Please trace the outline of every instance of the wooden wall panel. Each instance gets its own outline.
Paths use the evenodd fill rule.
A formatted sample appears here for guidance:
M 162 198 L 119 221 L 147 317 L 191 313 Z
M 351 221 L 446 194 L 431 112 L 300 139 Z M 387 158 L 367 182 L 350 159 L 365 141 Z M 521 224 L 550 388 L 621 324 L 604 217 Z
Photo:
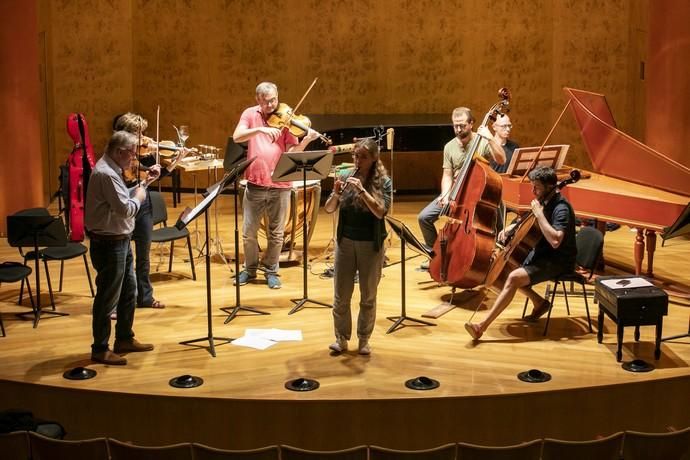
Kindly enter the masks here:
M 56 139 L 64 139 L 64 114 L 75 109 L 85 110 L 99 130 L 94 137 L 102 146 L 111 116 L 129 108 L 143 113 L 154 128 L 156 107 L 161 106 L 161 137 L 173 138 L 171 123 L 191 125 L 191 144 L 210 144 L 223 147 L 243 108 L 254 103 L 254 87 L 260 80 L 273 80 L 279 85 L 281 100 L 294 105 L 316 76 L 321 79 L 303 105 L 303 113 L 448 113 L 459 104 L 472 107 L 479 118 L 495 102 L 498 88 L 508 86 L 513 92 L 512 114 L 515 139 L 522 145 L 540 144 L 565 102 L 561 88 L 565 85 L 605 93 L 622 130 L 638 129 L 645 114 L 630 111 L 644 104 L 630 104 L 630 93 L 638 100 L 645 95 L 631 75 L 632 63 L 639 62 L 639 37 L 630 31 L 641 29 L 639 12 L 649 0 L 557 0 L 518 0 L 513 2 L 405 0 L 284 1 L 216 0 L 206 1 L 124 0 L 108 2 L 58 2 L 52 5 L 55 67 L 55 112 L 53 120 Z M 551 141 L 572 143 L 570 164 L 588 167 L 573 121 L 568 113 Z M 78 37 L 86 48 L 78 51 L 69 44 Z M 81 73 L 81 61 L 91 64 L 86 74 Z
M 690 137 L 688 126 L 690 119 L 690 108 L 687 103 L 690 98 L 690 62 L 688 58 L 690 51 L 690 31 L 687 26 L 690 15 L 690 4 L 681 0 L 666 0 L 654 2 L 654 8 L 649 9 L 649 58 L 647 68 L 648 77 L 646 138 L 652 147 L 687 166 L 690 166 L 690 155 L 687 148 Z
M 0 74 L 0 111 L 2 118 L 0 124 L 0 138 L 3 144 L 0 153 L 0 235 L 6 235 L 6 223 L 5 216 L 24 208 L 42 206 L 44 202 L 43 174 L 40 129 L 40 98 L 38 28 L 36 5 L 19 0 L 3 2 L 0 32 L 0 65 L 3 70 Z

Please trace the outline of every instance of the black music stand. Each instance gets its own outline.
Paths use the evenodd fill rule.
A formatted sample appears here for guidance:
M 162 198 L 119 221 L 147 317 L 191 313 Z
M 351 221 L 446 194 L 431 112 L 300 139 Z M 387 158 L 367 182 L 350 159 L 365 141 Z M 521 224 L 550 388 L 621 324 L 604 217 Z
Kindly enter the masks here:
M 406 315 L 406 295 L 405 272 L 405 247 L 408 243 L 411 249 L 415 250 L 421 254 L 426 255 L 428 251 L 425 251 L 424 246 L 414 235 L 404 223 L 392 217 L 387 216 L 386 220 L 394 232 L 397 234 L 401 241 L 401 312 L 400 316 L 396 316 L 386 317 L 395 323 L 388 329 L 387 334 L 393 332 L 401 327 L 405 327 L 404 321 L 408 320 L 422 325 L 435 326 L 436 324 L 423 320 L 410 317 Z
M 230 173 L 234 173 L 234 226 L 235 264 L 235 305 L 219 308 L 229 314 L 225 320 L 224 325 L 228 323 L 236 317 L 240 311 L 245 311 L 259 315 L 268 315 L 271 314 L 253 307 L 246 306 L 241 304 L 239 275 L 240 277 L 239 258 L 239 236 L 238 213 L 238 195 L 239 197 L 238 185 L 241 174 L 254 159 L 250 160 L 246 160 L 247 152 L 247 144 L 238 144 L 230 137 L 227 144 L 226 153 L 224 160 L 224 169 Z M 236 171 L 239 167 L 239 172 Z
M 246 168 L 245 164 L 241 171 L 237 168 L 232 172 L 228 173 L 216 184 L 209 187 L 207 195 L 194 209 L 186 208 L 176 222 L 175 227 L 181 230 L 202 213 L 204 214 L 205 224 L 205 234 L 206 252 L 205 256 L 206 268 L 207 317 L 207 336 L 200 338 L 180 342 L 181 345 L 191 345 L 197 342 L 208 341 L 209 345 L 208 349 L 212 356 L 216 357 L 214 340 L 222 340 L 223 344 L 231 342 L 233 339 L 222 337 L 214 337 L 213 333 L 212 324 L 211 273 L 209 223 L 208 209 L 213 202 L 220 194 L 227 184 L 234 179 Z
M 41 255 L 38 246 L 55 247 L 67 246 L 67 235 L 61 218 L 52 216 L 9 215 L 7 219 L 8 243 L 13 247 L 34 247 L 34 253 L 37 303 L 32 304 L 32 312 L 22 313 L 17 316 L 22 317 L 27 314 L 34 314 L 33 328 L 37 328 L 41 315 L 45 313 L 58 316 L 68 316 L 68 313 L 60 312 L 54 310 L 43 311 L 41 307 L 40 290 L 40 274 L 39 261 Z
M 288 314 L 292 314 L 303 308 L 307 302 L 331 308 L 331 304 L 314 300 L 308 297 L 307 275 L 308 255 L 307 203 L 306 180 L 321 180 L 327 177 L 330 171 L 333 158 L 333 152 L 326 150 L 289 153 L 284 153 L 277 164 L 271 179 L 275 181 L 284 181 L 301 180 L 303 193 L 303 213 L 304 217 L 303 224 L 303 297 L 298 299 L 290 299 L 295 305 Z

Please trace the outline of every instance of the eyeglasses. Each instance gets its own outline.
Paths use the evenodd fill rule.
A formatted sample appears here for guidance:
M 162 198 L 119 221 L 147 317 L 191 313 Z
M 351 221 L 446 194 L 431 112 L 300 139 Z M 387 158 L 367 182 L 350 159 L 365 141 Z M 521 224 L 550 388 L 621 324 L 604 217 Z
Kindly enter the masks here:
M 501 125 L 496 125 L 496 127 L 506 129 L 512 129 L 513 125 L 511 124 L 503 124 Z
M 136 149 L 135 147 L 131 147 L 129 148 L 119 148 L 119 151 L 126 152 L 127 152 L 128 155 L 136 155 Z
M 455 124 L 454 127 L 458 129 L 463 130 L 468 126 L 469 126 L 469 122 L 468 124 Z

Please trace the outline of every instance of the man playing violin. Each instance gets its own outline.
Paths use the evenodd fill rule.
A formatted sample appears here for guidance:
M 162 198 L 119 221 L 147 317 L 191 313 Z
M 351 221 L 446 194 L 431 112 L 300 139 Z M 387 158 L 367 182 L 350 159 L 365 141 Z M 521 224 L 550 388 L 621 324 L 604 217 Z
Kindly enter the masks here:
M 505 154 L 501 146 L 494 139 L 487 127 L 482 125 L 476 134 L 472 130 L 475 119 L 470 109 L 465 107 L 456 107 L 452 113 L 452 120 L 455 137 L 444 146 L 443 161 L 443 172 L 441 186 L 441 193 L 419 213 L 418 220 L 426 246 L 431 252 L 437 237 L 437 232 L 434 224 L 439 218 L 442 208 L 448 203 L 448 195 L 455 179 L 468 157 L 467 149 L 477 135 L 483 138 L 478 150 L 483 158 L 501 165 L 505 163 Z M 428 260 L 422 264 L 422 269 L 428 269 Z
M 135 243 L 136 255 L 136 269 L 137 296 L 136 303 L 137 307 L 154 308 L 165 308 L 165 304 L 153 298 L 153 288 L 150 278 L 150 253 L 153 225 L 153 215 L 150 194 L 146 188 L 146 196 L 136 216 L 134 231 L 132 233 L 132 239 Z M 139 142 L 140 138 L 150 140 L 142 136 L 148 126 L 147 120 L 140 115 L 129 112 L 116 116 L 113 122 L 113 131 L 125 131 L 135 135 Z M 186 151 L 182 150 L 175 161 L 169 167 L 161 169 L 153 155 L 140 156 L 136 159 L 143 166 L 143 170 L 161 171 L 159 178 L 165 177 L 170 174 L 179 160 L 184 157 Z M 125 178 L 130 187 L 139 181 L 135 174 Z
M 550 303 L 530 287 L 536 284 L 553 279 L 562 274 L 570 272 L 574 269 L 577 250 L 575 236 L 575 216 L 572 206 L 557 190 L 557 177 L 554 169 L 549 167 L 539 167 L 528 173 L 535 199 L 531 203 L 531 208 L 542 235 L 538 242 L 528 255 L 521 267 L 515 269 L 509 274 L 506 282 L 493 305 L 482 320 L 476 323 L 467 322 L 464 327 L 474 340 L 478 340 L 489 326 L 510 303 L 518 290 L 530 299 L 534 307 L 530 315 L 524 317 L 527 322 L 535 322 L 549 310 Z M 505 235 L 513 229 L 516 224 L 512 224 L 499 234 L 499 241 L 505 241 Z M 544 204 L 544 200 L 554 191 L 550 199 Z
M 291 185 L 287 182 L 274 182 L 271 176 L 280 157 L 284 152 L 302 152 L 312 140 L 316 139 L 320 134 L 310 128 L 301 141 L 287 130 L 271 127 L 267 124 L 267 120 L 279 105 L 277 85 L 270 82 L 263 82 L 256 86 L 256 105 L 244 110 L 233 134 L 233 140 L 237 143 L 248 142 L 248 160 L 254 159 L 245 172 L 247 184 L 243 200 L 243 241 L 245 261 L 244 268 L 238 277 L 240 285 L 246 284 L 257 276 L 256 272 L 261 266 L 269 288 L 278 289 L 282 286 L 278 274 L 279 257 L 282 246 L 286 216 L 289 203 Z M 261 220 L 265 213 L 267 217 L 267 235 L 268 243 L 261 262 L 259 262 L 259 248 L 257 238 Z

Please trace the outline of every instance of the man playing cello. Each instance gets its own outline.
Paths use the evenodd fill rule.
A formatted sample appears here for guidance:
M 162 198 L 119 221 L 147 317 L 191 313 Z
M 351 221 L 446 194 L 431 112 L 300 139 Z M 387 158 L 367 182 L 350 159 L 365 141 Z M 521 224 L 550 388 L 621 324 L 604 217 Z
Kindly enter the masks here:
M 552 167 L 538 167 L 530 172 L 528 176 L 532 184 L 532 190 L 535 198 L 531 203 L 531 208 L 541 231 L 542 237 L 528 255 L 522 266 L 512 271 L 493 305 L 482 320 L 476 323 L 467 322 L 464 327 L 474 340 L 478 340 L 490 325 L 510 303 L 518 289 L 530 299 L 534 307 L 530 315 L 524 317 L 527 322 L 535 322 L 550 309 L 549 302 L 534 291 L 530 286 L 555 278 L 561 274 L 570 272 L 574 269 L 577 250 L 575 236 L 575 217 L 572 205 L 557 191 L 557 175 Z M 499 241 L 504 241 L 506 233 L 511 231 L 516 224 L 512 224 L 499 234 Z M 547 202 L 543 202 L 551 193 L 555 192 Z

